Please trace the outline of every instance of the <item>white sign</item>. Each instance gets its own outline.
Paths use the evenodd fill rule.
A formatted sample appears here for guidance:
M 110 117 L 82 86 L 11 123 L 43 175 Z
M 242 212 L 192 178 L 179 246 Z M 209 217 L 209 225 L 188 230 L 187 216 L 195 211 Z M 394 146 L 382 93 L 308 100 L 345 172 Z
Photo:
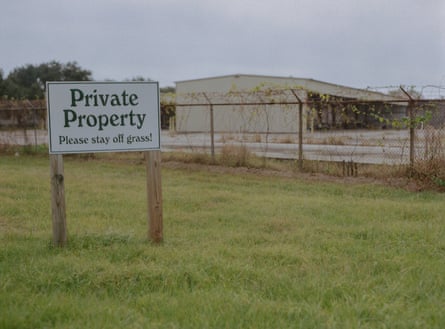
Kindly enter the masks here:
M 47 82 L 48 133 L 49 137 L 49 152 L 53 154 L 74 153 L 105 152 L 134 151 L 160 150 L 160 121 L 159 86 L 157 82 L 126 82 L 122 83 L 110 82 Z

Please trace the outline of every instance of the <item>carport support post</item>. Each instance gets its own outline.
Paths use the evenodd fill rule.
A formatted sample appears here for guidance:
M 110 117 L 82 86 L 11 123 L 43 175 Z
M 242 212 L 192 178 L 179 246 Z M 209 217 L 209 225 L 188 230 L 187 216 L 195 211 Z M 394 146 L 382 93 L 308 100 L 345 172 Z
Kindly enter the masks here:
M 161 150 L 155 150 L 153 151 L 146 151 L 145 153 L 147 188 L 148 218 L 148 239 L 155 243 L 161 243 L 163 240 L 163 222 L 162 199 L 161 170 Z
M 66 218 L 65 193 L 64 190 L 64 176 L 63 155 L 59 154 L 51 154 L 50 157 L 51 194 L 52 214 L 53 242 L 54 246 L 61 247 L 65 247 L 67 239 Z

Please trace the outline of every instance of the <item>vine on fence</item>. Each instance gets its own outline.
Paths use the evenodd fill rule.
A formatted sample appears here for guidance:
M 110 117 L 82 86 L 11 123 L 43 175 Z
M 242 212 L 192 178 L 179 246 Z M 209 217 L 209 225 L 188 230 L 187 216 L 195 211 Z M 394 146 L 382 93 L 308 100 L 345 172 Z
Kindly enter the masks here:
M 445 175 L 437 171 L 444 166 L 444 147 L 445 101 L 438 99 L 434 100 L 385 97 L 368 101 L 335 95 L 311 92 L 299 86 L 282 86 L 267 84 L 261 84 L 250 90 L 238 90 L 234 85 L 227 93 L 213 92 L 196 92 L 184 95 L 171 94 L 161 98 L 161 120 L 165 129 L 174 122 L 170 119 L 175 116 L 178 127 L 191 121 L 195 110 L 201 114 L 200 119 L 209 131 L 211 105 L 214 111 L 216 130 L 221 133 L 229 132 L 242 135 L 255 134 L 249 137 L 249 142 L 257 143 L 262 154 L 267 154 L 272 150 L 271 145 L 278 138 L 273 134 L 283 132 L 294 135 L 286 140 L 301 142 L 304 148 L 311 143 L 316 144 L 321 151 L 313 159 L 308 151 L 302 153 L 305 160 L 316 159 L 329 159 L 326 161 L 356 161 L 362 147 L 378 146 L 381 150 L 381 157 L 395 163 L 390 157 L 398 159 L 398 164 L 406 164 L 408 153 L 413 152 L 415 164 L 419 165 L 421 161 L 429 161 L 428 170 L 436 170 L 425 175 L 432 181 L 439 185 L 445 181 Z M 11 113 L 15 113 L 15 128 L 21 127 L 25 130 L 36 127 L 35 120 L 45 123 L 46 108 L 41 109 L 17 110 L 7 109 L 0 102 L 0 125 L 4 124 Z M 371 141 L 365 132 L 376 131 L 414 131 L 413 135 L 397 135 L 389 142 L 389 137 Z M 301 138 L 298 134 L 298 107 L 303 104 L 303 133 Z M 222 121 L 232 113 L 232 121 L 223 126 Z M 188 109 L 178 118 L 177 108 Z M 343 155 L 342 150 L 351 145 L 353 149 Z M 202 150 L 204 145 L 190 145 L 196 150 Z M 355 132 L 355 138 L 347 137 L 349 131 Z M 324 133 L 323 138 L 315 139 L 317 133 Z M 9 107 L 18 107 L 11 103 Z M 294 148 L 294 159 L 297 152 Z M 336 145 L 335 149 L 328 146 Z M 396 152 L 394 157 L 390 152 Z M 426 171 L 425 167 L 418 169 Z

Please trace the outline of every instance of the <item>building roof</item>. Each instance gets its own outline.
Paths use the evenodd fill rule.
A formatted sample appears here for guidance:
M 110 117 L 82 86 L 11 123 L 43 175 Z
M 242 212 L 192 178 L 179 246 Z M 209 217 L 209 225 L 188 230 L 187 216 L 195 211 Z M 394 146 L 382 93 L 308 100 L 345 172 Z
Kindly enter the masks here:
M 368 101 L 394 101 L 396 98 L 385 94 L 373 91 L 340 85 L 338 84 L 317 80 L 310 78 L 300 78 L 289 76 L 290 77 L 273 76 L 249 74 L 234 74 L 230 75 L 226 75 L 185 80 L 175 82 L 177 85 L 185 83 L 201 82 L 213 80 L 232 79 L 244 78 L 261 80 L 265 83 L 272 80 L 283 80 L 283 88 L 293 87 L 320 94 L 326 94 L 340 97 L 358 99 Z M 229 90 L 221 90 L 221 92 L 226 92 Z

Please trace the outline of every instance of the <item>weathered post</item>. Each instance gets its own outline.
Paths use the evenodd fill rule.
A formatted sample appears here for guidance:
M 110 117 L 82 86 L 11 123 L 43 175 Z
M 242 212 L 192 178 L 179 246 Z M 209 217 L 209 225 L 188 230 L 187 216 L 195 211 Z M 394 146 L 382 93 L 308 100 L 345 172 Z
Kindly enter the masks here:
M 299 162 L 299 169 L 302 170 L 303 168 L 303 105 L 301 101 L 299 99 L 299 135 L 298 139 L 299 145 L 299 158 L 298 156 Z
M 414 165 L 415 157 L 415 116 L 414 111 L 415 101 L 407 91 L 401 86 L 400 87 L 400 88 L 405 95 L 409 98 L 408 106 L 409 124 L 409 128 L 410 148 L 409 153 L 410 159 L 410 163 L 411 169 Z
M 292 92 L 297 99 L 299 104 L 298 113 L 298 165 L 300 172 L 303 168 L 303 103 L 295 91 L 295 90 L 291 89 Z
M 214 136 L 214 115 L 213 106 L 210 100 L 206 94 L 204 92 L 203 94 L 210 106 L 210 129 L 211 147 L 211 154 L 212 162 L 215 162 L 215 155 Z
M 214 135 L 214 116 L 213 105 L 210 105 L 210 121 L 211 139 L 211 154 L 212 162 L 215 162 L 215 154 Z
M 414 166 L 415 156 L 415 134 L 414 105 L 412 101 L 410 101 L 408 106 L 409 108 L 409 126 L 410 146 L 410 166 L 412 167 Z
M 148 235 L 149 240 L 155 243 L 159 243 L 163 241 L 163 221 L 162 200 L 161 167 L 161 151 L 157 150 L 155 151 L 149 151 L 145 152 L 147 179 L 147 192 L 148 214 L 148 222 L 149 226 Z
M 51 188 L 52 217 L 53 239 L 53 244 L 58 247 L 64 247 L 67 241 L 66 216 L 65 196 L 64 187 L 64 177 L 63 154 L 50 154 Z

